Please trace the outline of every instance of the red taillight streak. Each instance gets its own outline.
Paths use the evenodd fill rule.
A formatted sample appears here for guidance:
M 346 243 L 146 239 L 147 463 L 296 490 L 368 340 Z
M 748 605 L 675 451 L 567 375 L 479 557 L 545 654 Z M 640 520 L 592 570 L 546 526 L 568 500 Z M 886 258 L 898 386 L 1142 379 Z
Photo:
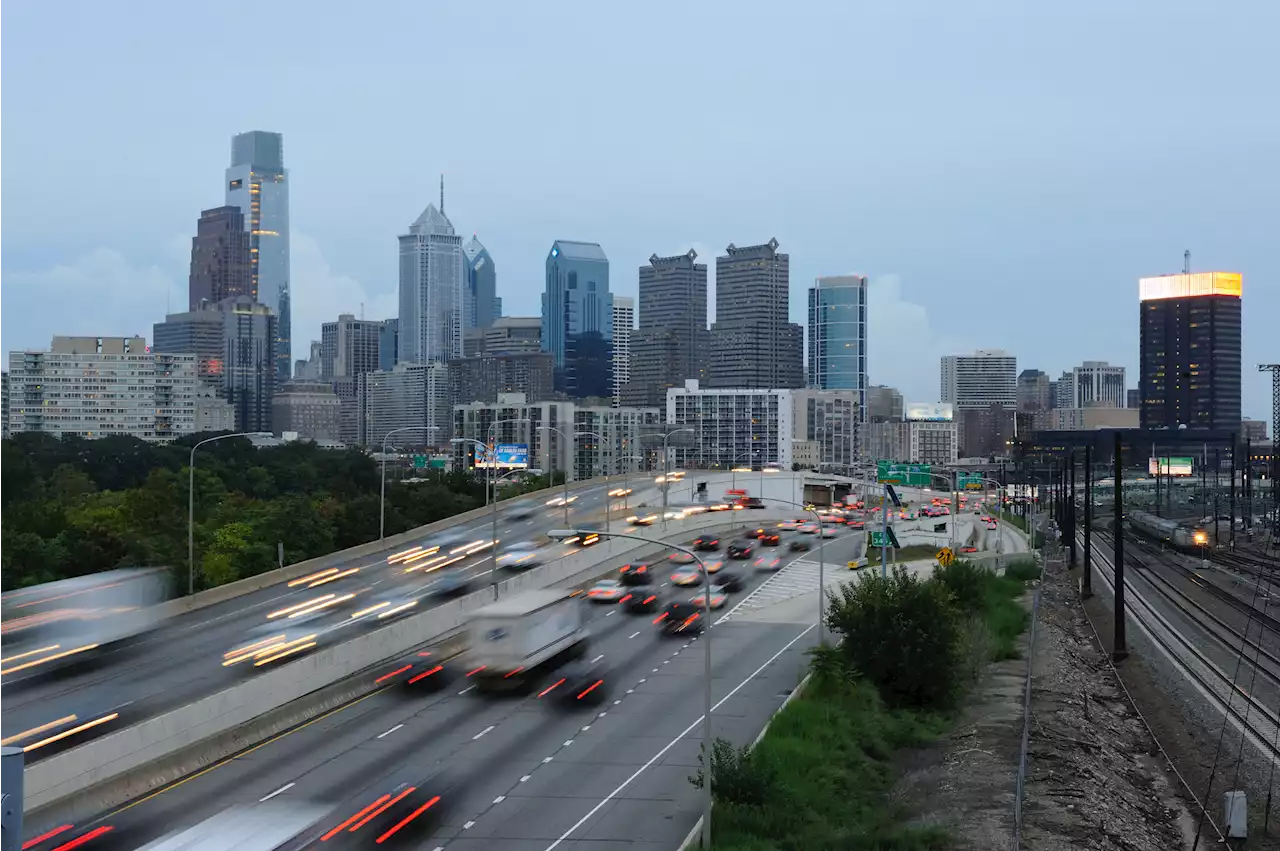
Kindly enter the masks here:
M 699 614 L 693 614 L 686 619 L 682 625 L 682 628 L 686 627 L 689 625 L 699 617 Z
M 383 804 L 358 822 L 349 828 L 349 832 L 355 832 L 376 817 L 384 812 L 414 791 L 416 787 L 408 787 L 396 796 Z
M 412 668 L 412 664 L 406 664 L 400 668 L 383 675 L 375 680 L 375 685 L 396 676 Z
M 467 673 L 467 678 L 485 669 L 488 665 L 482 665 Z
M 522 666 L 506 674 L 503 679 L 508 678 L 516 675 L 520 673 L 524 670 Z
M 417 654 L 418 656 L 423 657 L 428 657 L 432 655 L 432 653 L 428 651 L 422 651 Z
M 443 665 L 438 665 L 433 668 L 423 673 L 417 675 L 409 679 L 408 682 L 410 684 L 414 683 L 424 678 L 440 671 L 443 669 Z
M 544 690 L 537 696 L 540 698 L 544 696 L 565 682 L 565 678 L 562 678 Z
M 652 595 L 648 597 L 642 603 L 647 604 L 651 602 L 656 599 L 656 595 Z
M 667 617 L 669 613 L 663 612 L 658 618 L 654 619 L 653 623 L 656 624 L 663 620 Z
M 597 681 L 590 686 L 585 690 L 578 695 L 576 699 L 580 700 L 603 683 L 603 679 Z
M 59 834 L 71 829 L 74 826 L 70 824 L 65 824 L 25 842 L 21 847 L 24 850 L 48 840 Z
M 327 841 L 345 829 L 351 824 L 361 818 L 367 813 L 391 798 L 390 794 L 385 794 L 364 808 L 336 827 L 327 832 L 321 837 L 321 841 Z
M 624 603 L 628 601 L 628 600 L 632 598 L 632 594 L 628 594 L 622 598 L 619 602 L 620 603 Z
M 388 830 L 376 839 L 376 844 L 381 844 L 410 822 L 435 804 L 441 799 L 437 795 L 422 805 L 408 816 Z
M 108 825 L 99 827 L 68 842 L 54 848 L 53 851 L 71 851 L 71 849 L 77 848 L 109 832 L 114 828 Z

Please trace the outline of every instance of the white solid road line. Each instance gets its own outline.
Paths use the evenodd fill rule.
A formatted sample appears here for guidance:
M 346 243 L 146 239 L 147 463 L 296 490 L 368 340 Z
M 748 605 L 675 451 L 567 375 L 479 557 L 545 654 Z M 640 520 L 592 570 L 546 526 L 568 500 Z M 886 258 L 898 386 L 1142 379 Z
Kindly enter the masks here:
M 591 662 L 591 664 L 594 664 L 598 662 L 602 659 L 604 658 L 604 654 L 601 654 L 594 658 Z
M 552 851 L 564 842 L 637 778 L 659 760 L 703 721 L 704 715 L 700 715 L 691 724 L 599 802 L 583 817 L 550 845 L 545 850 Z M 711 708 L 713 713 L 812 630 L 817 625 L 810 625 L 792 639 L 758 668 L 749 675 Z
M 490 725 L 483 730 L 479 733 L 473 736 L 473 740 L 477 740 L 485 735 L 495 729 L 495 725 Z
M 382 739 L 391 734 L 404 727 L 404 724 L 397 724 L 388 730 L 380 734 L 375 738 Z
M 259 799 L 261 803 L 267 801 L 277 796 L 295 786 L 295 783 L 291 782 L 273 792 Z

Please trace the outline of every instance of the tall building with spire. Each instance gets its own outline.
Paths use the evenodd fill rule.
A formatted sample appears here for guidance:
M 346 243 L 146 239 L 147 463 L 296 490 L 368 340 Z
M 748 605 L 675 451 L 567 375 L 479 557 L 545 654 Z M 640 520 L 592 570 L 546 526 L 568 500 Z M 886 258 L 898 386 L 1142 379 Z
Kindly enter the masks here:
M 463 247 L 467 265 L 466 273 L 467 277 L 465 292 L 466 302 L 466 328 L 489 328 L 500 314 L 500 301 L 496 295 L 496 270 L 491 256 L 483 244 L 474 235 Z
M 421 364 L 461 357 L 463 352 L 463 331 L 465 324 L 465 295 L 466 261 L 461 238 L 441 209 L 430 203 L 409 228 L 409 233 L 399 237 L 399 362 Z M 444 200 L 442 183 L 440 200 L 442 209 Z
M 238 208 L 243 216 L 245 228 L 249 235 L 249 296 L 270 309 L 276 316 L 275 366 L 279 381 L 289 380 L 292 368 L 290 290 L 289 207 L 287 172 L 283 164 L 283 142 L 281 133 L 251 131 L 233 136 L 231 164 L 225 173 L 226 206 Z

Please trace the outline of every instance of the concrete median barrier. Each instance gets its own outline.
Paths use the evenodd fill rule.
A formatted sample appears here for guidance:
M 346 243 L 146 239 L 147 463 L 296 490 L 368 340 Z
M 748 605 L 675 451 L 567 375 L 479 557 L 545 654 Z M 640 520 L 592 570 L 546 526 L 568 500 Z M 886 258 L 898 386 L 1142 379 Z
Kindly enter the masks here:
M 290 706 L 285 716 L 295 724 L 334 705 L 333 687 L 419 647 L 459 632 L 469 613 L 494 600 L 493 586 L 321 650 L 256 676 L 246 682 L 31 765 L 25 771 L 25 812 L 60 806 L 75 796 L 86 796 L 101 807 L 129 799 L 207 765 L 273 734 L 274 726 L 255 723 Z M 670 547 L 616 537 L 495 583 L 498 597 L 525 590 L 578 583 L 611 570 L 621 561 L 649 557 Z M 774 522 L 786 512 L 769 510 L 699 515 L 646 529 L 632 530 L 637 534 L 681 540 L 701 532 L 722 533 L 760 522 Z M 351 700 L 360 691 L 339 692 Z

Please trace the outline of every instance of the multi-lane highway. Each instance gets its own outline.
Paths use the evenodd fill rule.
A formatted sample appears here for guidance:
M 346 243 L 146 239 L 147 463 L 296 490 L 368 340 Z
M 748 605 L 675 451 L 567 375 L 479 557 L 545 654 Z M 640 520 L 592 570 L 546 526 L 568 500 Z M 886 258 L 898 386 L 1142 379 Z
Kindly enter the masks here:
M 607 696 L 598 706 L 579 710 L 534 693 L 515 699 L 480 698 L 468 685 L 463 663 L 447 689 L 427 695 L 407 691 L 403 681 L 389 681 L 383 689 L 94 820 L 74 826 L 47 843 L 32 846 L 36 851 L 99 830 L 85 850 L 134 847 L 162 833 L 198 822 L 235 804 L 319 805 L 330 813 L 321 826 L 326 834 L 347 822 L 341 837 L 375 844 L 377 824 L 369 824 L 366 837 L 351 834 L 352 817 L 407 784 L 440 798 L 429 814 L 399 837 L 423 848 L 529 849 L 615 847 L 625 841 L 636 847 L 674 848 L 697 820 L 698 794 L 686 779 L 697 770 L 706 639 L 661 637 L 651 614 L 629 614 L 622 606 L 589 604 L 592 616 L 590 658 L 605 668 Z M 733 617 L 711 630 L 715 734 L 743 744 L 750 741 L 802 677 L 806 650 L 817 637 L 812 624 L 768 623 Z M 752 571 L 749 561 L 728 564 L 747 581 L 719 616 L 767 582 L 785 582 L 793 561 L 816 559 L 816 553 L 791 553 L 778 547 L 782 571 Z M 843 563 L 862 548 L 862 534 L 844 531 L 826 544 L 828 561 Z M 25 832 L 32 838 L 61 825 L 32 823 Z M 659 590 L 673 599 L 695 591 L 667 586 Z
M 246 639 L 252 629 L 268 623 L 270 615 L 331 593 L 333 600 L 354 593 L 358 597 L 402 594 L 410 599 L 434 578 L 393 568 L 386 563 L 389 550 L 333 566 L 341 576 L 333 582 L 329 572 L 313 581 L 278 584 L 174 618 L 141 639 L 104 654 L 86 664 L 50 675 L 36 668 L 3 678 L 4 706 L 0 722 L 6 742 L 21 746 L 50 737 L 48 733 L 22 734 L 72 716 L 90 720 L 118 714 L 111 722 L 28 752 L 31 763 L 84 740 L 86 735 L 107 732 L 189 702 L 254 674 L 252 666 L 223 666 L 224 653 Z M 540 540 L 548 527 L 563 525 L 564 510 L 537 502 L 530 516 L 507 517 L 513 506 L 529 500 L 514 500 L 499 506 L 498 537 L 503 544 L 526 540 Z M 571 488 L 570 521 L 595 524 L 603 519 L 606 503 L 615 508 L 612 517 L 621 522 L 626 516 L 622 501 L 608 498 L 608 490 L 616 484 Z M 451 567 L 475 583 L 487 581 L 495 569 L 492 547 L 480 546 Z M 491 524 L 488 517 L 463 524 L 429 538 L 451 542 L 456 546 L 490 540 Z M 631 502 L 658 497 L 651 480 L 631 494 Z M 573 546 L 554 545 L 551 556 L 571 551 Z

